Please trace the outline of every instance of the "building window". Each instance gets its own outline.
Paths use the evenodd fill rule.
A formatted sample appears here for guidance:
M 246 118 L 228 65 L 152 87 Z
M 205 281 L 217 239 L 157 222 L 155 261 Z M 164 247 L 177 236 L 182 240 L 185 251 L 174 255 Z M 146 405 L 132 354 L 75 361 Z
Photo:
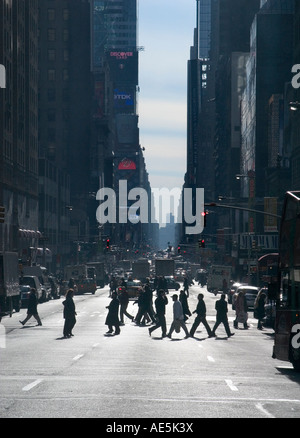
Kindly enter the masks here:
M 55 61 L 56 57 L 56 50 L 54 49 L 48 49 L 48 61 Z
M 51 81 L 55 81 L 55 70 L 53 69 L 49 69 L 48 72 L 48 80 Z
M 65 21 L 69 20 L 69 9 L 63 9 L 63 20 Z
M 48 101 L 51 102 L 55 101 L 56 99 L 56 90 L 52 88 L 48 89 Z
M 55 19 L 55 9 L 48 9 L 47 13 L 48 19 L 48 21 L 54 21 Z
M 48 41 L 52 41 L 52 42 L 56 40 L 56 33 L 55 29 L 51 28 L 49 28 L 48 31 Z
M 64 29 L 63 32 L 63 41 L 65 41 L 65 42 L 69 40 L 69 33 L 68 29 Z

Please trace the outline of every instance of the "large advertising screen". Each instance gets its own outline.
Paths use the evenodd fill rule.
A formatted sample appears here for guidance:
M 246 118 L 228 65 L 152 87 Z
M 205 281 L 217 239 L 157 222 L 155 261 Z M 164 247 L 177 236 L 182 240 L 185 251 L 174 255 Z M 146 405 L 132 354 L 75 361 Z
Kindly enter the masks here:
M 138 51 L 120 51 L 114 49 L 106 51 L 106 57 L 110 70 L 111 78 L 114 83 L 121 84 L 130 83 L 128 84 L 137 85 L 138 83 Z

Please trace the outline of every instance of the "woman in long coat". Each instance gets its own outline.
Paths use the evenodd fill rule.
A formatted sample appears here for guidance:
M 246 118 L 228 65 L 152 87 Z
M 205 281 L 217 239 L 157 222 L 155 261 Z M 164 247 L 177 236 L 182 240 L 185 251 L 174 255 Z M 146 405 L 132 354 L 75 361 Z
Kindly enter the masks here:
M 63 314 L 65 321 L 63 332 L 64 337 L 67 338 L 73 336 L 72 331 L 72 330 L 76 323 L 76 317 L 75 319 L 76 313 L 75 304 L 73 300 L 73 297 L 74 293 L 73 289 L 69 289 L 67 292 L 65 301 L 63 301 L 64 309 Z
M 184 316 L 184 321 L 187 321 L 188 317 L 191 316 L 191 312 L 189 308 L 188 301 L 188 297 L 183 289 L 182 291 L 181 289 L 179 297 L 179 301 L 181 302 Z
M 112 292 L 112 299 L 110 303 L 106 308 L 108 309 L 108 314 L 106 318 L 105 324 L 108 325 L 109 329 L 107 333 L 113 333 L 113 327 L 115 327 L 115 335 L 116 335 L 120 334 L 120 330 L 119 311 L 119 307 L 120 303 L 116 292 Z
M 241 291 L 240 291 L 235 301 L 236 318 L 234 321 L 234 327 L 238 329 L 238 322 L 243 323 L 245 329 L 249 328 L 248 327 L 247 323 L 248 317 L 248 308 L 246 298 L 243 292 Z
M 260 291 L 256 298 L 254 306 L 255 314 L 258 320 L 257 329 L 261 330 L 263 329 L 262 322 L 262 321 L 265 316 L 265 312 L 266 294 L 262 291 Z

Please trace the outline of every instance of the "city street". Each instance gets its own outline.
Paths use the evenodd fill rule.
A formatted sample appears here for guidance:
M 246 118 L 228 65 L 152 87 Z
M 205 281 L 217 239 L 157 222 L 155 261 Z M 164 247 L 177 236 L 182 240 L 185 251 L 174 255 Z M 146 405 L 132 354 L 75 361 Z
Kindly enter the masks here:
M 297 418 L 300 414 L 300 399 L 299 394 L 300 374 L 296 373 L 290 364 L 272 359 L 273 330 L 267 327 L 262 331 L 257 330 L 253 313 L 249 312 L 249 329 L 233 329 L 234 312 L 228 304 L 230 326 L 235 335 L 228 339 L 222 324 L 216 331 L 217 338 L 208 338 L 204 326 L 200 324 L 193 338 L 184 339 L 184 332 L 173 333 L 172 338 L 161 338 L 160 328 L 149 337 L 148 327 L 137 326 L 127 318 L 119 336 L 108 335 L 105 320 L 110 300 L 107 287 L 97 290 L 95 295 L 75 296 L 77 323 L 73 331 L 75 336 L 67 340 L 63 338 L 62 298 L 39 305 L 38 309 L 43 325 L 39 328 L 33 318 L 24 327 L 18 322 L 27 314 L 25 309 L 1 320 L 6 329 L 5 348 L 0 348 L 0 418 L 81 418 L 136 419 L 130 423 L 138 423 L 138 419 L 186 419 L 209 418 Z M 215 321 L 215 301 L 221 297 L 207 292 L 206 288 L 195 285 L 190 288 L 189 306 L 191 311 L 195 310 L 199 291 L 203 293 L 207 309 L 207 320 L 212 328 Z M 168 329 L 172 320 L 172 297 L 174 290 L 168 295 L 167 320 Z M 136 314 L 137 306 L 131 301 L 128 308 L 129 313 Z M 195 314 L 186 323 L 190 331 Z

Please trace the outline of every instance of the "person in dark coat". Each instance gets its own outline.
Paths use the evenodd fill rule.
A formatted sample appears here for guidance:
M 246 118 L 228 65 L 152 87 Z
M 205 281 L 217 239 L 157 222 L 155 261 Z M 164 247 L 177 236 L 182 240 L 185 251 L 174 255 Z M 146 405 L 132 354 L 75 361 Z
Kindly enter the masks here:
M 72 331 L 76 323 L 76 311 L 75 304 L 73 298 L 74 294 L 74 290 L 73 289 L 69 289 L 66 294 L 66 298 L 62 303 L 64 307 L 63 314 L 65 321 L 63 330 L 63 334 L 65 338 L 69 338 L 73 336 Z
M 42 323 L 38 314 L 37 307 L 38 302 L 37 297 L 36 290 L 35 288 L 31 288 L 30 294 L 29 297 L 27 313 L 27 317 L 22 321 L 18 321 L 24 326 L 29 319 L 33 316 L 36 320 L 38 322 L 38 326 L 42 326 Z
M 181 302 L 184 316 L 184 321 L 187 321 L 188 317 L 192 315 L 189 308 L 188 301 L 188 297 L 184 290 L 181 290 L 179 296 L 179 301 Z
M 206 329 L 209 336 L 210 337 L 214 336 L 213 335 L 209 325 L 207 322 L 206 317 L 206 306 L 204 300 L 203 301 L 204 296 L 201 292 L 199 295 L 198 293 L 198 303 L 196 308 L 193 312 L 193 314 L 196 313 L 197 315 L 194 322 L 190 332 L 190 336 L 193 337 L 195 332 L 197 328 L 200 325 L 201 321 L 204 325 Z
M 216 301 L 215 308 L 217 312 L 216 321 L 215 325 L 214 326 L 212 335 L 215 336 L 215 331 L 220 324 L 221 323 L 223 323 L 228 337 L 230 337 L 234 335 L 234 333 L 231 333 L 228 322 L 228 318 L 227 314 L 228 312 L 228 308 L 226 300 L 225 301 L 226 295 L 222 294 L 220 300 Z
M 263 329 L 262 322 L 262 321 L 266 314 L 265 311 L 265 305 L 267 296 L 266 295 L 264 292 L 260 292 L 257 296 L 254 306 L 255 316 L 256 316 L 258 320 L 257 329 L 261 330 Z
M 150 318 L 152 322 L 152 323 L 156 323 L 156 321 L 153 308 L 153 292 L 150 286 L 151 285 L 145 284 L 144 288 L 145 300 L 146 312 Z
M 130 319 L 133 321 L 134 319 L 134 317 L 126 311 L 129 303 L 129 295 L 125 287 L 122 286 L 121 291 L 118 298 L 120 303 L 120 320 L 121 324 L 124 324 L 124 314 Z
M 119 310 L 120 303 L 116 292 L 112 292 L 112 299 L 110 303 L 106 308 L 108 309 L 108 312 L 105 323 L 108 327 L 109 329 L 107 333 L 113 333 L 113 327 L 115 327 L 115 333 L 113 334 L 117 335 L 120 334 Z
M 156 325 L 148 329 L 150 337 L 153 331 L 160 327 L 161 327 L 162 333 L 162 337 L 166 337 L 167 335 L 167 331 L 165 315 L 165 310 L 167 303 L 168 305 L 168 300 L 165 294 L 165 291 L 161 289 L 161 290 L 158 291 L 158 296 L 155 301 L 155 305 L 156 311 L 157 320 Z
M 188 298 L 189 296 L 189 281 L 187 277 L 186 278 L 185 276 L 183 285 L 184 287 L 184 292 L 186 292 Z

